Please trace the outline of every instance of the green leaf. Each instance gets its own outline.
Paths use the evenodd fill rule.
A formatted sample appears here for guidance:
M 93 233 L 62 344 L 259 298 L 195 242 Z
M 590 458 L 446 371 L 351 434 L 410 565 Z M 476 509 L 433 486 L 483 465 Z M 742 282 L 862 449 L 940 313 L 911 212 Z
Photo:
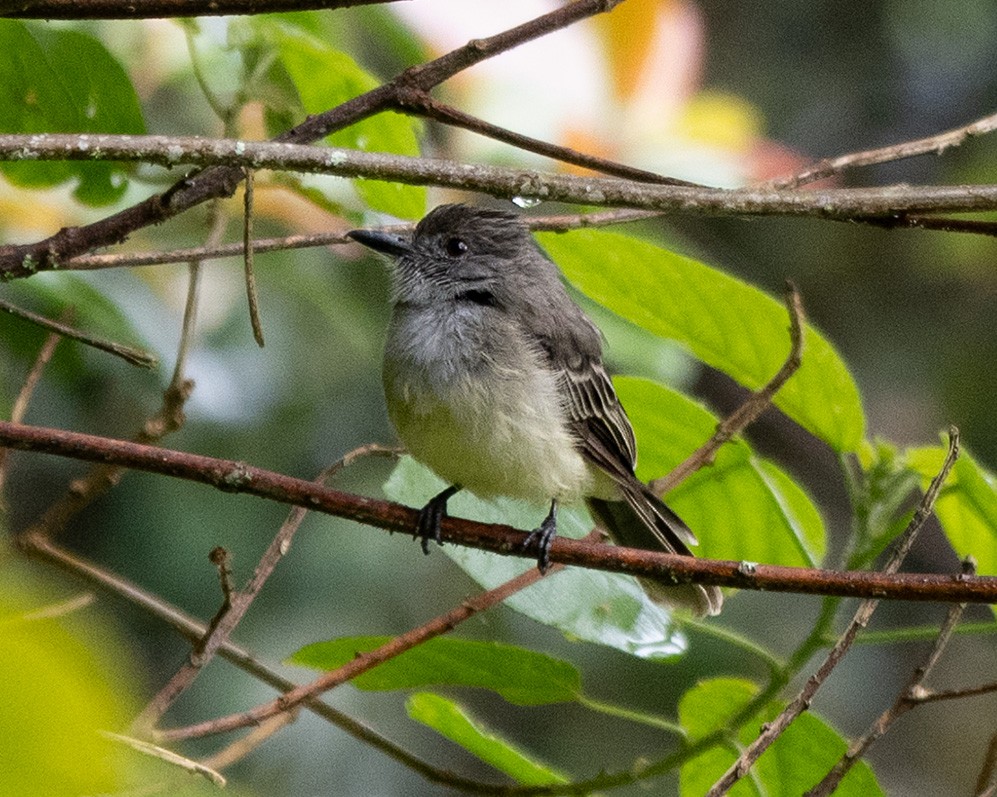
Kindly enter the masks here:
M 145 128 L 138 99 L 125 71 L 99 41 L 78 31 L 30 25 L 18 21 L 0 20 L 0 133 L 87 133 L 91 132 L 141 134 Z M 10 182 L 27 187 L 50 187 L 74 178 L 79 181 L 73 195 L 88 205 L 103 205 L 116 201 L 126 190 L 125 175 L 131 172 L 132 165 L 107 162 L 11 162 L 0 165 L 0 169 Z
M 751 285 L 698 262 L 637 239 L 620 234 L 588 229 L 564 234 L 544 233 L 537 237 L 573 285 L 587 295 L 627 319 L 657 335 L 683 342 L 701 361 L 724 372 L 752 390 L 761 387 L 780 369 L 789 351 L 789 315 L 784 306 Z M 811 327 L 806 328 L 802 366 L 777 394 L 775 404 L 786 414 L 839 452 L 855 451 L 864 437 L 864 418 L 858 390 L 848 370 L 829 342 Z
M 833 766 L 847 748 L 845 740 L 825 722 L 812 714 L 806 713 L 797 718 L 759 759 L 752 769 L 752 774 L 738 782 L 730 792 L 733 797 L 755 796 L 760 797 L 797 797 L 815 785 Z M 683 695 L 679 705 L 679 719 L 689 736 L 689 741 L 694 742 L 716 731 L 725 729 L 730 721 L 758 692 L 757 685 L 738 679 L 717 678 L 700 683 Z M 737 758 L 737 751 L 718 746 L 684 764 L 680 773 L 680 795 L 691 797 L 704 794 Z M 872 797 L 883 794 L 870 768 L 860 761 L 849 773 L 835 792 L 836 797 Z M 736 731 L 737 741 L 742 747 L 750 744 L 759 734 L 764 723 L 773 720 L 785 705 L 779 701 L 772 701 Z
M 466 686 L 490 689 L 515 705 L 536 705 L 575 701 L 581 690 L 580 673 L 567 662 L 509 644 L 437 637 L 423 643 L 353 679 L 352 683 L 360 689 L 378 691 L 436 686 Z M 343 638 L 307 645 L 290 657 L 290 663 L 322 670 L 332 670 L 352 660 L 358 653 L 369 651 L 390 641 L 388 636 L 361 636 Z
M 4 696 L 0 705 L 0 795 L 71 795 L 119 792 L 127 784 L 127 751 L 101 738 L 98 731 L 122 727 L 133 708 L 127 685 L 132 682 L 124 662 L 118 660 L 124 647 L 119 644 L 113 656 L 95 644 L 100 632 L 91 637 L 67 630 L 80 622 L 29 618 L 29 607 L 14 607 L 10 601 L 10 583 L 0 585 L 5 597 L 0 606 L 0 675 L 4 683 Z
M 455 703 L 443 697 L 430 693 L 419 693 L 410 697 L 407 703 L 408 714 L 413 719 L 426 725 L 465 749 L 486 763 L 511 777 L 521 784 L 541 786 L 568 783 L 569 779 L 564 775 L 549 767 L 532 759 L 510 743 L 487 731 Z
M 746 442 L 736 438 L 718 450 L 714 463 L 697 471 L 666 496 L 666 502 L 682 517 L 701 541 L 696 553 L 702 556 L 796 566 L 812 566 L 823 558 L 826 546 L 824 525 L 819 512 L 801 488 L 776 465 L 755 455 Z M 618 394 L 632 421 L 638 441 L 638 476 L 646 482 L 669 472 L 711 436 L 719 420 L 702 406 L 675 391 L 644 379 L 624 377 L 613 380 Z
M 377 87 L 380 83 L 364 70 L 348 55 L 332 48 L 298 28 L 283 25 L 271 19 L 258 22 L 258 27 L 275 45 L 281 61 L 296 89 L 306 113 L 316 115 Z M 395 113 L 383 113 L 331 134 L 326 139 L 332 146 L 413 156 L 419 155 L 418 123 L 410 117 Z M 422 216 L 427 208 L 425 187 L 358 179 L 354 184 L 357 191 L 371 208 L 402 218 L 414 219 Z
M 670 613 L 650 600 L 635 580 L 629 577 L 579 568 L 566 568 L 509 597 L 503 604 L 537 621 L 559 629 L 570 638 L 596 642 L 642 658 L 668 658 L 683 653 L 687 645 L 685 637 L 675 629 Z M 510 499 L 481 500 L 466 491 L 457 494 L 449 501 L 449 511 L 453 516 L 474 518 L 483 522 L 501 522 L 526 530 L 534 529 L 547 512 L 546 507 L 536 507 Z M 537 565 L 532 560 L 500 555 L 455 545 L 446 545 L 441 549 L 483 587 L 493 588 Z M 397 465 L 384 488 L 387 496 L 395 501 L 419 507 L 447 486 L 427 469 L 406 456 Z M 567 506 L 558 510 L 558 532 L 568 537 L 582 537 L 595 526 L 582 508 Z
M 977 563 L 978 572 L 982 574 L 997 574 L 997 476 L 981 467 L 964 449 L 954 465 L 935 505 L 935 512 L 947 536 L 959 557 L 973 556 Z M 919 474 L 925 489 L 941 468 L 947 452 L 947 448 L 937 447 L 909 449 L 905 454 L 907 463 Z

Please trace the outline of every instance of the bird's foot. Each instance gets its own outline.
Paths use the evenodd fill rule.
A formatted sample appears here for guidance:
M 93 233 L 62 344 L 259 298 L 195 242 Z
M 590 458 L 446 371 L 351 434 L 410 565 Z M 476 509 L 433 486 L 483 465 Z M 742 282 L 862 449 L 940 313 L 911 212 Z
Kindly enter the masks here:
M 447 501 L 462 488 L 458 485 L 452 485 L 431 499 L 419 512 L 416 531 L 413 537 L 421 540 L 421 546 L 424 554 L 429 555 L 429 540 L 433 540 L 442 547 L 441 521 L 447 514 Z
M 537 551 L 537 566 L 541 573 L 546 573 L 550 566 L 549 551 L 557 532 L 556 519 L 557 500 L 551 502 L 550 511 L 539 527 L 528 534 L 523 544 L 523 549 L 527 550 L 535 546 Z

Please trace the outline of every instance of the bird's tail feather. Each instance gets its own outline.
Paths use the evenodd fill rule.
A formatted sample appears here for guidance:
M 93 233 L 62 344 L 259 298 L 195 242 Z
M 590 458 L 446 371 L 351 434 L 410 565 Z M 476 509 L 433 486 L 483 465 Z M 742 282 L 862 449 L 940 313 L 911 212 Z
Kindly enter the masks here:
M 694 535 L 676 514 L 636 479 L 634 485 L 621 486 L 624 500 L 610 501 L 594 498 L 586 499 L 589 509 L 597 523 L 605 529 L 617 545 L 647 550 L 661 550 L 682 555 L 693 555 L 685 543 L 696 544 Z M 694 584 L 676 585 L 665 579 L 640 578 L 640 583 L 656 603 L 690 610 L 698 617 L 720 614 L 723 600 L 719 587 Z

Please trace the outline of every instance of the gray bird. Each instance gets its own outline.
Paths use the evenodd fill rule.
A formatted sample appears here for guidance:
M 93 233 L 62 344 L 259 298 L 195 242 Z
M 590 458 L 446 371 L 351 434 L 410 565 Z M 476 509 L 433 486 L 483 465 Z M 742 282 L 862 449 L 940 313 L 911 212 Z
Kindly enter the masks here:
M 381 231 L 354 230 L 349 237 L 394 259 L 394 305 L 385 348 L 383 382 L 390 417 L 407 451 L 451 485 L 420 510 L 419 532 L 426 552 L 429 538 L 440 542 L 440 525 L 449 498 L 463 487 L 484 498 L 502 495 L 550 504 L 550 513 L 525 543 L 537 546 L 540 570 L 548 565 L 548 550 L 555 535 L 557 505 L 584 499 L 593 515 L 618 545 L 689 555 L 696 538 L 680 518 L 635 477 L 636 447 L 632 428 L 602 362 L 602 340 L 599 330 L 565 291 L 556 266 L 537 245 L 523 221 L 512 213 L 453 204 L 437 207 L 419 223 L 410 239 Z M 717 587 L 641 579 L 644 587 L 657 602 L 688 608 L 699 616 L 719 614 L 723 596 Z

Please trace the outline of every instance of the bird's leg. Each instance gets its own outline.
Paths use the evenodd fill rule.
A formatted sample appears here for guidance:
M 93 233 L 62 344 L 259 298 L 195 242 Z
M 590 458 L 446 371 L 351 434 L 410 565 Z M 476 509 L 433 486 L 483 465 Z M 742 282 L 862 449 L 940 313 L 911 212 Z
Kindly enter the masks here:
M 528 549 L 535 544 L 538 552 L 537 557 L 537 565 L 541 573 L 545 573 L 550 566 L 549 551 L 557 532 L 556 521 L 557 502 L 555 498 L 551 503 L 549 513 L 537 529 L 530 532 L 523 544 L 523 549 Z
M 416 532 L 414 536 L 421 539 L 421 546 L 424 554 L 428 555 L 430 538 L 438 544 L 442 546 L 441 521 L 447 514 L 447 502 L 451 497 L 462 489 L 460 485 L 451 485 L 430 500 L 419 512 Z

